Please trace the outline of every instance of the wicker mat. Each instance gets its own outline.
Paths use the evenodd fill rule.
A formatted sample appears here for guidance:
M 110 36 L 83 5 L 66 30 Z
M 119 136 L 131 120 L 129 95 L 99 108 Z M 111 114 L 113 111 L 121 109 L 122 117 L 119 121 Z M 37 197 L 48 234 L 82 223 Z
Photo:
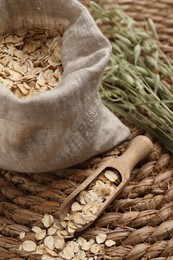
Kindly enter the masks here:
M 171 0 L 114 0 L 114 2 L 120 6 L 127 14 L 135 19 L 140 25 L 145 27 L 146 25 L 146 19 L 148 18 L 152 18 L 156 25 L 159 36 L 160 43 L 161 41 L 164 46 L 164 49 L 167 54 L 168 52 L 173 59 L 173 5 L 173 1 Z
M 116 246 L 107 249 L 99 255 L 97 259 L 109 259 L 118 260 L 122 259 L 131 260 L 143 259 L 141 260 L 154 259 L 162 260 L 166 259 L 173 260 L 173 156 L 160 144 L 154 141 L 154 148 L 150 156 L 133 170 L 131 181 L 118 198 L 111 205 L 102 216 L 98 219 L 94 225 L 82 235 L 86 238 L 93 238 L 102 231 L 106 233 L 108 237 L 116 242 Z M 45 213 L 50 213 L 55 216 L 63 200 L 90 174 L 107 156 L 120 156 L 129 142 L 125 142 L 112 150 L 102 155 L 98 156 L 76 167 L 63 171 L 65 178 L 57 176 L 57 173 L 47 174 L 19 174 L 2 170 L 0 176 L 0 260 L 9 259 L 13 260 L 30 259 L 41 259 L 41 257 L 34 256 L 17 250 L 21 242 L 19 236 L 21 232 L 26 232 L 26 239 L 34 239 L 34 235 L 31 231 L 31 227 L 35 225 L 39 226 L 42 218 Z M 172 59 L 173 55 L 173 0 L 116 0 L 126 12 L 137 20 L 139 24 L 145 25 L 145 18 L 152 17 L 157 26 L 160 39 L 164 50 Z M 130 125 L 134 137 L 142 132 Z

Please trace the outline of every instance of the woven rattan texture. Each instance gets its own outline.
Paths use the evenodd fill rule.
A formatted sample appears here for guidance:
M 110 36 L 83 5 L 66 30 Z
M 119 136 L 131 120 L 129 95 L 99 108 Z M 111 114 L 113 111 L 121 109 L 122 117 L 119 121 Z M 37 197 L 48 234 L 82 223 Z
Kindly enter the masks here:
M 172 159 L 170 155 L 159 143 L 155 143 L 153 151 L 149 158 L 132 172 L 132 179 L 130 183 L 124 190 L 117 200 L 115 200 L 105 213 L 94 225 L 82 235 L 86 238 L 92 238 L 102 231 L 109 235 L 108 237 L 116 241 L 116 246 L 109 249 L 97 258 L 100 259 L 158 259 L 170 259 L 173 254 L 173 180 Z M 56 213 L 65 197 L 69 195 L 99 164 L 102 161 L 109 156 L 119 156 L 124 150 L 128 143 L 127 141 L 113 150 L 101 156 L 96 157 L 76 168 L 70 169 L 65 171 L 67 177 L 64 179 L 59 177 L 55 174 L 44 174 L 40 175 L 36 174 L 21 174 L 5 171 L 1 171 L 0 186 L 0 223 L 1 227 L 0 248 L 0 259 L 41 259 L 40 257 L 34 256 L 32 257 L 23 252 L 17 253 L 17 249 L 21 243 L 19 236 L 20 232 L 26 232 L 26 239 L 34 239 L 34 236 L 30 229 L 33 225 L 42 226 L 41 221 L 42 216 L 46 213 L 50 213 L 56 217 Z M 132 134 L 136 135 L 139 131 L 134 129 Z
M 173 1 L 171 0 L 114 0 L 113 2 L 119 5 L 127 14 L 135 19 L 140 25 L 145 27 L 146 25 L 146 19 L 151 18 L 152 18 L 156 25 L 157 30 L 159 35 L 159 40 L 161 43 L 162 49 L 163 49 L 165 53 L 169 54 L 169 55 L 172 61 L 173 57 L 173 5 Z
M 129 260 L 145 260 L 149 259 L 164 260 L 173 260 L 173 156 L 159 143 L 155 142 L 153 151 L 149 158 L 132 171 L 132 177 L 131 181 L 117 200 L 112 203 L 103 216 L 98 219 L 94 226 L 88 230 L 82 235 L 88 238 L 93 237 L 102 231 L 108 234 L 109 238 L 116 241 L 116 245 L 99 255 L 98 259 Z M 64 171 L 65 179 L 59 177 L 55 174 L 20 174 L 2 170 L 0 176 L 0 260 L 9 259 L 13 260 L 30 259 L 41 259 L 40 257 L 27 255 L 27 253 L 17 251 L 20 244 L 19 233 L 26 232 L 26 239 L 34 239 L 34 236 L 30 229 L 34 225 L 41 226 L 41 219 L 46 212 L 55 215 L 65 197 L 69 195 L 106 157 L 112 155 L 116 157 L 122 153 L 128 143 L 126 142 L 113 150 L 103 155 L 96 157 L 85 163 L 74 168 Z M 173 0 L 164 0 L 160 1 L 152 0 L 145 1 L 141 0 L 117 0 L 124 10 L 131 16 L 137 20 L 139 24 L 145 25 L 145 18 L 151 16 L 157 23 L 158 31 L 160 39 L 165 45 L 165 51 L 168 51 L 170 56 L 173 55 L 173 42 L 172 38 L 173 32 Z M 140 133 L 140 131 L 130 126 L 134 136 Z

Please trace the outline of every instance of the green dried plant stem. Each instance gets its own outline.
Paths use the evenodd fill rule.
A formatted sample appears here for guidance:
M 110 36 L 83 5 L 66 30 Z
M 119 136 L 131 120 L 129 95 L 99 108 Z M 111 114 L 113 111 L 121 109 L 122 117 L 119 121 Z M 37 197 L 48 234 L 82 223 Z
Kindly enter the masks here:
M 165 64 L 160 63 L 159 69 L 160 73 L 163 77 L 164 78 L 172 79 L 171 78 L 172 71 L 168 72 L 170 71 L 166 68 L 165 69 Z
M 154 73 L 150 70 L 147 67 L 147 71 L 145 68 L 138 66 L 138 68 L 136 68 L 136 73 L 138 70 L 142 77 L 144 82 L 145 82 L 154 90 L 156 87 L 157 84 L 157 91 L 158 95 L 160 95 L 162 99 L 172 99 L 173 97 L 173 88 L 171 88 L 169 84 L 163 79 L 162 75 Z
M 167 86 L 163 85 L 165 84 L 160 82 L 160 78 L 159 74 L 156 74 L 156 75 L 151 71 L 148 69 L 144 67 L 144 68 L 139 66 L 135 67 L 134 67 L 132 63 L 133 70 L 137 70 L 136 73 L 142 74 L 144 83 L 145 82 L 147 82 L 147 83 L 154 91 L 157 86 L 157 91 L 163 99 L 173 99 L 173 95 L 171 91 L 169 90 Z M 118 69 L 118 67 L 116 64 L 116 68 L 114 71 L 113 65 L 112 68 L 110 67 L 112 75 L 112 79 L 113 81 L 112 83 L 114 83 L 118 81 L 118 79 L 117 78 L 115 82 L 113 75 L 115 71 L 117 73 Z M 104 81 L 107 78 L 105 73 L 105 75 L 103 79 Z M 111 79 L 111 77 L 109 82 L 111 83 Z M 157 78 L 158 75 L 158 80 Z M 147 74 L 147 78 L 146 76 Z
M 137 65 L 139 57 L 140 57 L 141 53 L 141 45 L 139 44 L 137 44 L 134 49 L 134 59 L 135 67 Z
M 165 83 L 160 82 L 159 85 L 159 92 L 158 92 L 162 100 L 163 99 L 173 100 L 173 93 L 171 88 L 171 92 L 169 88 L 168 90 L 168 87 L 166 87 Z
M 162 102 L 158 101 L 153 101 L 152 97 L 151 100 L 151 101 L 145 99 L 145 97 L 143 97 L 143 100 L 138 96 L 138 93 L 135 98 L 135 93 L 133 89 L 132 89 L 130 94 L 128 91 L 128 96 L 126 93 L 124 96 L 122 95 L 123 91 L 121 89 L 121 92 L 119 91 L 120 89 L 116 88 L 113 94 L 113 91 L 111 91 L 110 90 L 109 95 L 106 95 L 108 99 L 110 98 L 113 100 L 117 100 L 121 101 L 121 104 L 117 103 L 118 107 L 120 104 L 122 107 L 122 101 L 124 109 L 128 110 L 133 108 L 134 109 L 142 104 L 144 105 L 145 109 L 147 109 L 151 116 L 153 121 L 154 121 L 159 125 L 165 125 L 170 132 L 171 133 L 173 134 L 173 126 L 172 121 L 169 117 L 170 114 L 168 112 L 168 118 L 166 115 L 166 111 L 164 111 Z M 165 117 L 164 118 L 160 117 L 160 114 L 162 110 L 165 115 Z M 103 99 L 105 94 L 103 94 L 102 97 Z M 105 92 L 106 94 L 106 90 L 103 88 Z M 146 95 L 147 98 L 150 96 Z M 126 83 L 122 84 L 125 85 L 125 84 Z M 113 98 L 110 97 L 114 96 L 113 97 Z
M 135 67 L 137 71 L 137 73 L 138 73 L 143 77 L 149 77 L 150 75 L 150 70 L 149 72 L 148 68 L 139 66 L 135 66 Z
M 110 102 L 109 100 L 105 99 L 103 99 L 103 101 L 108 108 L 114 112 L 122 116 L 132 122 L 137 126 L 150 134 L 154 137 L 162 142 L 169 151 L 173 152 L 173 144 L 172 139 L 173 141 L 173 136 L 171 136 L 165 133 L 165 131 L 161 131 L 163 130 L 157 128 L 157 126 L 152 123 L 152 122 L 142 115 L 137 113 L 132 115 L 132 113 L 128 112 L 127 112 L 116 104 L 117 103 Z
M 103 9 L 99 7 L 99 17 L 102 18 L 104 14 L 105 15 L 114 15 L 114 19 L 113 20 L 111 16 L 111 26 L 107 26 L 104 32 L 106 32 L 108 33 L 110 37 L 115 37 L 115 35 L 116 33 L 121 35 L 124 37 L 128 37 L 128 40 L 132 40 L 132 38 L 134 42 L 138 43 L 139 41 L 143 41 L 147 39 L 151 40 L 149 36 L 145 32 L 141 32 L 141 29 L 135 28 L 131 34 L 129 34 L 128 26 L 127 28 L 113 28 L 112 24 L 115 24 L 116 26 L 116 22 L 119 23 L 119 18 L 118 21 L 115 19 L 117 11 L 116 10 L 116 13 L 114 9 L 111 9 L 111 12 L 106 11 Z M 152 52 L 158 50 L 158 46 L 157 45 L 153 45 L 153 41 L 152 44 L 147 43 L 145 47 L 145 48 L 149 48 L 147 50 L 147 52 Z M 127 18 L 123 16 L 123 14 L 121 11 L 121 17 L 125 22 L 127 19 Z M 171 67 L 173 66 L 169 63 L 169 64 Z M 100 14 L 100 10 L 102 11 Z M 93 4 L 97 5 L 96 3 Z M 137 38 L 140 37 L 139 39 Z M 163 52 L 162 55 L 163 57 Z M 133 38 L 132 36 L 133 34 Z
M 122 42 L 120 41 L 122 40 L 116 40 L 116 43 L 121 50 L 121 53 L 119 54 L 124 54 L 125 55 L 127 59 L 132 57 L 133 56 L 133 52 L 130 47 Z M 113 52 L 114 54 L 114 49 Z
M 173 113 L 171 109 L 172 105 L 172 89 L 168 83 L 173 83 L 173 67 L 172 65 L 156 43 L 152 40 L 150 35 L 140 28 L 136 27 L 134 21 L 125 14 L 117 7 L 106 10 L 102 7 L 93 2 L 94 10 L 94 16 L 102 30 L 112 43 L 112 56 L 103 76 L 103 83 L 100 92 L 102 98 L 107 106 L 113 111 L 127 118 L 138 126 L 159 139 L 169 150 L 173 151 L 173 122 L 172 124 Z M 152 33 L 156 33 L 155 28 L 149 28 L 152 29 Z M 150 21 L 151 25 L 153 26 L 152 22 Z
M 158 37 L 155 25 L 152 19 L 150 17 L 148 20 L 148 26 L 151 31 L 152 31 L 153 36 L 157 41 L 158 39 Z
M 132 94 L 129 94 L 123 97 L 121 92 L 118 93 L 119 89 L 116 89 L 115 93 L 109 92 L 109 95 L 102 95 L 102 98 L 106 97 L 105 96 L 109 99 L 113 100 L 121 101 L 121 103 L 119 103 L 115 104 L 122 107 L 122 103 L 123 103 L 123 108 L 127 110 L 137 109 L 139 106 L 144 105 L 144 107 L 148 112 L 149 115 L 150 113 L 151 120 L 159 125 L 162 125 L 166 127 L 169 131 L 169 132 L 173 134 L 173 124 L 171 119 L 165 115 L 165 117 L 164 118 L 160 117 L 160 111 L 164 110 L 163 109 L 160 102 L 156 102 L 145 100 L 145 98 L 144 97 L 142 102 L 141 99 L 139 99 L 138 95 L 134 96 L 134 92 L 132 90 Z M 110 97 L 114 96 L 113 97 L 113 98 Z
M 150 113 L 150 118 L 151 120 L 159 125 L 165 125 L 169 131 L 169 132 L 173 134 L 173 125 L 172 120 L 169 119 L 169 117 L 166 117 L 166 114 L 164 118 L 162 117 L 160 117 L 160 111 L 164 111 L 165 114 L 165 112 L 162 105 L 164 104 L 156 102 L 151 102 L 147 100 L 143 99 L 143 102 L 141 98 L 139 103 L 138 99 L 139 101 L 139 97 L 137 95 L 135 100 L 134 95 L 131 96 L 131 98 L 129 94 L 129 100 L 133 105 L 136 109 L 142 105 L 144 106 L 144 107 L 148 112 L 149 115 Z
M 135 88 L 134 90 L 134 83 L 136 79 L 136 78 L 132 79 L 133 74 L 132 72 L 131 76 L 132 75 L 131 77 L 130 74 L 128 71 L 124 71 L 124 73 L 122 73 L 116 79 L 116 83 L 119 83 L 122 87 L 126 88 L 127 93 L 132 95 L 133 99 L 132 100 L 133 103 L 135 95 L 137 99 L 146 103 L 147 105 L 147 102 L 150 102 L 150 104 L 154 104 L 149 101 L 153 101 L 153 99 L 156 101 L 158 101 L 157 103 L 158 111 L 157 110 L 153 110 L 155 108 L 153 107 L 152 107 L 152 111 L 155 111 L 156 116 L 158 116 L 158 119 L 161 124 L 164 121 L 160 120 L 160 112 L 161 110 L 165 113 L 165 117 L 167 115 L 169 116 L 171 113 L 173 117 L 172 111 L 169 110 L 165 104 L 161 102 L 161 105 L 158 105 L 158 102 L 160 101 L 158 97 L 155 94 L 152 89 L 151 90 L 148 86 L 142 85 L 142 83 L 139 83 L 141 84 L 143 88 L 147 90 L 147 92 L 142 91 L 142 96 L 138 95 L 141 94 L 137 92 Z M 125 69 L 121 68 L 121 72 L 122 71 Z M 138 86 L 139 82 L 135 84 Z M 172 121 L 168 122 L 171 123 L 172 123 Z
M 152 69 L 157 69 L 158 67 L 158 63 L 156 59 L 155 59 L 151 56 L 146 55 L 144 59 L 145 61 L 146 66 Z
M 142 82 L 138 81 L 136 81 L 136 85 L 140 84 L 143 88 L 143 90 L 146 90 L 141 92 L 143 93 L 137 92 L 135 91 L 137 90 L 133 90 L 134 88 L 134 86 L 133 85 L 129 86 L 130 82 L 129 80 L 128 84 L 129 82 L 128 86 L 127 91 L 131 91 L 133 94 L 133 96 L 137 96 L 138 100 L 144 101 L 144 97 L 146 101 L 147 102 L 145 103 L 150 102 L 158 104 L 160 104 L 159 110 L 158 112 L 160 117 L 160 113 L 161 111 L 165 113 L 163 114 L 169 118 L 171 118 L 170 119 L 172 123 L 173 113 L 167 106 L 166 106 L 164 102 L 162 102 L 152 89 L 148 86 Z M 171 103 L 173 99 L 169 99 L 168 102 Z M 122 82 L 122 85 L 125 86 L 124 82 Z M 126 75 L 128 75 L 127 72 Z M 137 80 L 136 78 L 135 80 Z M 132 91 L 131 89 L 132 87 Z

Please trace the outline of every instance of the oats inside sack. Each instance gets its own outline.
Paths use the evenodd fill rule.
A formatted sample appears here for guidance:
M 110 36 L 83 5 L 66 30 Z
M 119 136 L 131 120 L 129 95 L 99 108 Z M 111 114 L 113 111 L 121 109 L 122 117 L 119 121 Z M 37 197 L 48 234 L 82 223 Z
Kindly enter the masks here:
M 48 30 L 38 29 L 33 29 L 27 30 L 23 29 L 11 34 L 7 34 L 3 36 L 0 36 L 0 84 L 7 87 L 10 90 L 19 98 L 23 98 L 30 97 L 37 95 L 38 93 L 53 89 L 59 83 L 63 70 L 61 58 L 62 33 L 59 31 Z

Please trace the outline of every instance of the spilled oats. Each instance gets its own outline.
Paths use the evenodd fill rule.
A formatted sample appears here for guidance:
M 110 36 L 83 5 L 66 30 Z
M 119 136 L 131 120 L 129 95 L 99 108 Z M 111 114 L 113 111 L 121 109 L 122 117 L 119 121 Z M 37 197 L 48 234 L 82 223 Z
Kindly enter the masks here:
M 97 259 L 98 255 L 100 254 L 101 250 L 105 250 L 105 247 L 110 247 L 115 246 L 115 241 L 107 239 L 107 235 L 103 233 L 98 234 L 95 239 L 86 240 L 82 237 L 74 238 L 74 234 L 80 230 L 83 226 L 96 219 L 98 210 L 102 205 L 109 195 L 114 191 L 121 181 L 117 172 L 114 172 L 108 169 L 107 169 L 99 175 L 96 181 L 91 184 L 86 190 L 81 191 L 79 195 L 76 197 L 76 201 L 71 205 L 71 209 L 62 222 L 55 219 L 52 215 L 47 214 L 46 213 L 42 219 L 42 222 L 44 226 L 44 230 L 39 227 L 33 226 L 32 230 L 35 234 L 35 239 L 37 244 L 31 241 L 24 241 L 21 245 L 19 249 L 25 251 L 42 256 L 42 260 L 57 259 L 61 260 L 80 259 Z M 71 238 L 71 241 L 68 239 Z

